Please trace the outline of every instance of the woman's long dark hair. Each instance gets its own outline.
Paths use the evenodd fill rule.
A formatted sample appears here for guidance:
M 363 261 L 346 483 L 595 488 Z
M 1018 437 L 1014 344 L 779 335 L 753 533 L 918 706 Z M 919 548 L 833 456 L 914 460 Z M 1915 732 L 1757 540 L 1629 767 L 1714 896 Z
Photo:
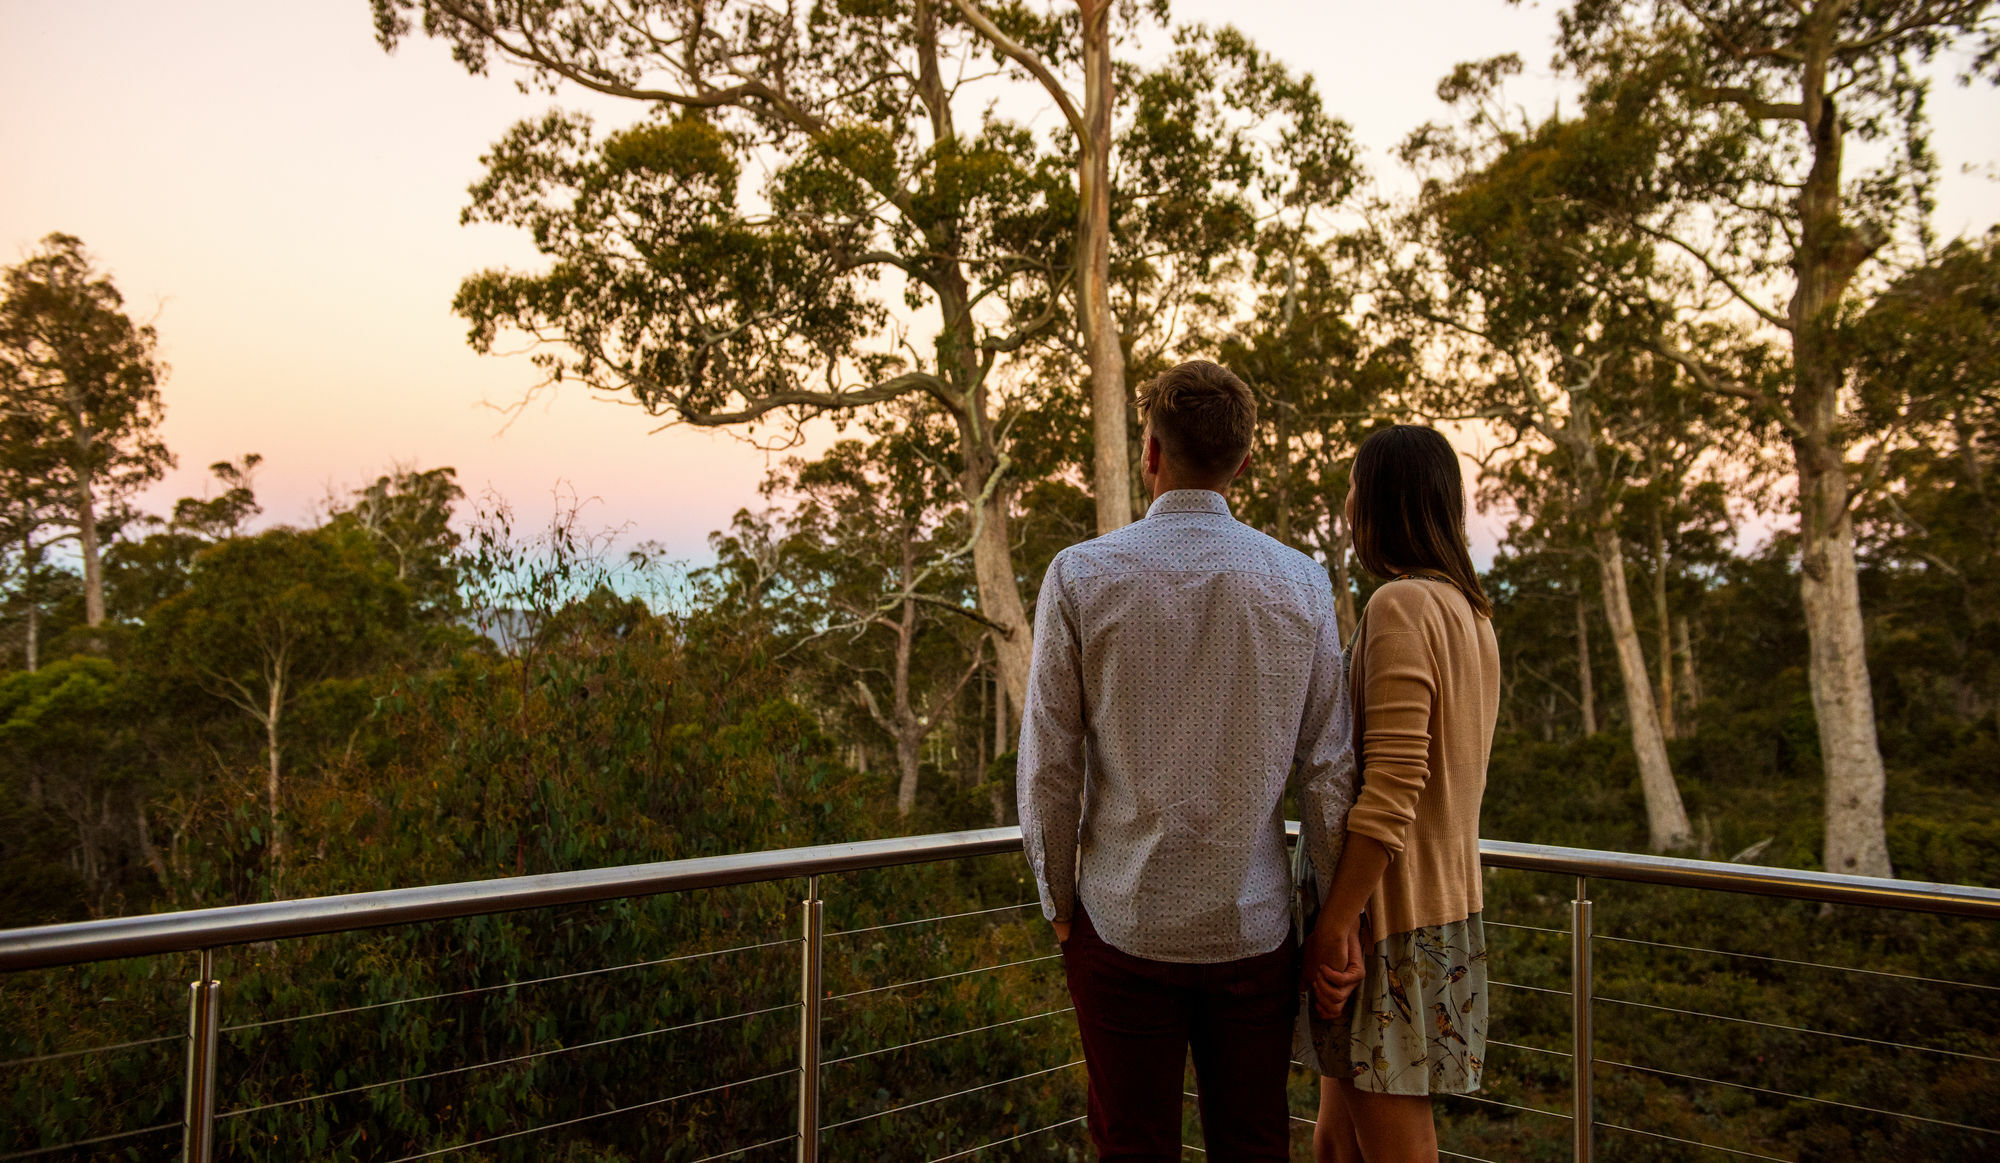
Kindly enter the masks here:
M 1390 578 L 1413 570 L 1441 574 L 1460 590 L 1476 614 L 1491 618 L 1492 606 L 1481 586 L 1467 550 L 1463 480 L 1457 455 L 1447 439 L 1433 428 L 1415 425 L 1397 425 L 1372 433 L 1359 447 L 1351 472 L 1354 549 L 1363 567 L 1380 578 Z

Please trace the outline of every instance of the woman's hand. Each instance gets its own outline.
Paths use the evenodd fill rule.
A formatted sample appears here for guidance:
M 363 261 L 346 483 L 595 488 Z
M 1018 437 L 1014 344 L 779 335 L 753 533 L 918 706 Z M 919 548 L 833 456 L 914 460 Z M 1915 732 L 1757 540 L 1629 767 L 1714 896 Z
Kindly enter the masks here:
M 1337 1019 L 1347 1001 L 1365 978 L 1366 970 L 1358 917 L 1350 918 L 1345 925 L 1336 923 L 1328 916 L 1323 916 L 1306 942 L 1301 986 L 1311 993 L 1315 1011 L 1322 1020 Z

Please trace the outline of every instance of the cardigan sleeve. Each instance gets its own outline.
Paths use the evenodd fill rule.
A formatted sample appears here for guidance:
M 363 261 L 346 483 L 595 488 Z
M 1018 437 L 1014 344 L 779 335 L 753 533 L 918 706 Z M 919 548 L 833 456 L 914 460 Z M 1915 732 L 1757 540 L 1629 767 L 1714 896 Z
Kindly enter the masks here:
M 1362 788 L 1348 819 L 1348 831 L 1373 838 L 1392 852 L 1402 852 L 1406 833 L 1430 776 L 1431 726 L 1438 693 L 1438 668 L 1427 634 L 1401 609 L 1390 603 L 1389 608 L 1369 611 L 1372 622 L 1357 648 L 1363 653 L 1363 733 L 1359 742 Z

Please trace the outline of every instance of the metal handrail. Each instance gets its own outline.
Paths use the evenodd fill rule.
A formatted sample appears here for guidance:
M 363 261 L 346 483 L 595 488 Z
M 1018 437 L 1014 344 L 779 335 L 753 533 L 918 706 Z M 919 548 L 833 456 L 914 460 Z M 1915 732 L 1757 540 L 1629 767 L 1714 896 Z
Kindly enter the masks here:
M 1022 840 L 1017 826 L 697 858 L 116 918 L 0 931 L 0 972 L 320 935 L 564 905 L 648 896 L 1021 851 Z
M 796 1139 L 798 1163 L 818 1163 L 821 1132 L 1002 1084 L 1010 1079 L 830 1125 L 820 1118 L 821 1009 L 824 1002 L 1049 959 L 1055 954 L 827 997 L 822 972 L 824 923 L 818 878 L 829 874 L 1017 852 L 1023 847 L 1019 828 L 1010 827 L 720 856 L 0 931 L 0 973 L 132 956 L 185 951 L 200 952 L 200 977 L 191 984 L 183 1158 L 190 1163 L 212 1163 L 216 1114 L 214 1075 L 221 985 L 214 977 L 215 952 L 225 946 L 699 889 L 803 879 L 802 936 L 745 948 L 798 944 L 801 950 L 801 992 L 800 1007 L 799 1065 L 763 1077 L 797 1076 L 799 1082 Z M 1515 986 L 1569 996 L 1571 1008 L 1572 1113 L 1537 1112 L 1571 1120 L 1575 1162 L 1592 1163 L 1594 1155 L 1593 1034 L 1591 878 L 2000 920 L 2000 890 L 1487 840 L 1480 845 L 1483 866 L 1572 877 L 1575 888 L 1570 927 L 1571 988 L 1567 991 Z M 710 1092 L 699 1091 L 499 1136 L 514 1138 Z M 1033 906 L 1030 902 L 937 918 L 933 922 Z M 1287 823 L 1288 838 L 1297 838 L 1298 824 Z M 411 1159 L 456 1151 L 452 1146 Z
M 362 930 L 396 925 L 947 860 L 1021 851 L 1021 831 L 1012 826 L 584 870 L 127 917 L 0 931 L 0 972 Z M 1940 914 L 2000 921 L 2000 890 L 1483 839 L 1480 860 L 1488 867 Z

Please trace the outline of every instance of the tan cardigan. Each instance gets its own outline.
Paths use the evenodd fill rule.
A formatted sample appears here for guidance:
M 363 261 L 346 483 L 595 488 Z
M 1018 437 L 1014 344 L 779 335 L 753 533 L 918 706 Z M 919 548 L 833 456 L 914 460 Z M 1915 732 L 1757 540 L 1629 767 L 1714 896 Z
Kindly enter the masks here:
M 1463 595 L 1447 581 L 1410 579 L 1388 582 L 1373 594 L 1363 619 L 1350 675 L 1362 788 L 1348 819 L 1348 832 L 1377 839 L 1393 856 L 1368 909 L 1375 938 L 1466 918 L 1483 908 L 1478 848 L 1479 815 L 1498 707 L 1500 658 L 1490 620 L 1476 615 Z

